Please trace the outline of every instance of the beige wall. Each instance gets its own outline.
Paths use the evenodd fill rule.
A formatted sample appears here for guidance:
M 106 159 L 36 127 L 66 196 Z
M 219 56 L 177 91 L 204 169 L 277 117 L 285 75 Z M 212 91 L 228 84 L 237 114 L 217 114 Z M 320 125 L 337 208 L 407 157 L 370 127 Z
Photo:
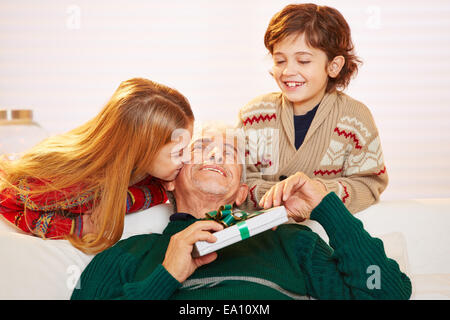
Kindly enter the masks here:
M 289 2 L 272 0 L 206 1 L 144 1 L 132 0 L 124 1 L 0 0 L 0 108 L 33 107 L 38 122 L 51 133 L 63 132 L 84 122 L 94 115 L 108 99 L 121 81 L 136 76 L 146 77 L 177 88 L 189 98 L 198 120 L 221 119 L 235 124 L 238 109 L 256 95 L 278 89 L 268 73 L 270 60 L 263 45 L 264 31 L 271 16 Z M 416 1 L 340 1 L 320 1 L 343 12 L 351 27 L 357 52 L 364 60 L 363 66 L 347 92 L 370 107 L 379 128 L 391 181 L 383 199 L 438 197 L 450 197 L 450 31 L 450 2 L 442 0 Z

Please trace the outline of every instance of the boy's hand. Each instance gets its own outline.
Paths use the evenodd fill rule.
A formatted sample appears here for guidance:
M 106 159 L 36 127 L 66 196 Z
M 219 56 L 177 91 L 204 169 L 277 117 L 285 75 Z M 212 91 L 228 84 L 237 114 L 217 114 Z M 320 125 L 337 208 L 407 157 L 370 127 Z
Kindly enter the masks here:
M 271 208 L 273 206 L 279 206 L 283 204 L 288 212 L 288 216 L 299 222 L 309 218 L 311 212 L 321 201 L 326 194 L 326 189 L 324 185 L 318 181 L 314 181 L 302 172 L 297 172 L 297 173 L 282 181 L 273 186 L 263 197 L 260 202 L 259 205 L 265 209 Z

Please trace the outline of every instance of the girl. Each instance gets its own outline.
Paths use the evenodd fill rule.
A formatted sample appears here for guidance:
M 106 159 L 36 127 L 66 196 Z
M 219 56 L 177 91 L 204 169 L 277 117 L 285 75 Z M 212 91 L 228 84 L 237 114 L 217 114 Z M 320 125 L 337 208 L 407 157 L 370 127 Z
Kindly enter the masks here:
M 378 132 L 370 111 L 365 105 L 342 92 L 348 85 L 351 77 L 356 74 L 360 60 L 354 55 L 349 26 L 342 15 L 334 8 L 312 4 L 293 4 L 285 7 L 272 18 L 265 33 L 264 42 L 273 59 L 273 76 L 281 92 L 262 95 L 249 102 L 239 113 L 239 126 L 245 130 L 247 138 L 247 180 L 250 190 L 246 206 L 252 208 L 278 206 L 288 197 L 287 186 L 293 186 L 305 175 L 311 178 L 317 186 L 327 192 L 334 191 L 352 213 L 361 211 L 377 201 L 387 185 L 388 177 L 384 163 Z M 310 210 L 305 207 L 298 210 Z
M 0 214 L 26 232 L 45 238 L 57 239 L 66 238 L 77 248 L 89 254 L 97 253 L 111 246 L 120 239 L 123 231 L 124 214 L 145 209 L 164 202 L 168 199 L 158 179 L 169 181 L 174 179 L 183 166 L 182 157 L 189 140 L 182 136 L 177 140 L 171 141 L 173 131 L 180 128 L 188 129 L 191 134 L 194 117 L 189 103 L 185 97 L 175 90 L 146 79 L 134 78 L 121 83 L 111 98 L 96 117 L 74 130 L 44 140 L 15 161 L 0 161 Z

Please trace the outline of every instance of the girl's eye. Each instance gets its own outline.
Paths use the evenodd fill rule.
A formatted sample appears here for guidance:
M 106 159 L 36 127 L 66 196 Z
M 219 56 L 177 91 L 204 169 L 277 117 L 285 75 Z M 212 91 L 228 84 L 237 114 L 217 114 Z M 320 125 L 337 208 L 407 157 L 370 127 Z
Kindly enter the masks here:
M 172 153 L 171 156 L 174 157 L 182 157 L 183 155 L 183 149 L 180 149 L 180 151 Z
M 278 60 L 280 61 L 275 61 L 276 66 L 277 65 L 281 64 L 285 62 L 284 60 Z
M 298 63 L 303 64 L 307 64 L 311 62 L 309 61 L 298 61 Z

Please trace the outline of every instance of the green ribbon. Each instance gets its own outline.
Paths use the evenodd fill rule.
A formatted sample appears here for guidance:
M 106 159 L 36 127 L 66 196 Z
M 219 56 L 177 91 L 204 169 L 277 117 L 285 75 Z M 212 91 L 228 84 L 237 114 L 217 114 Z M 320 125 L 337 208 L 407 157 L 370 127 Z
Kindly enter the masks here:
M 222 206 L 217 210 L 211 211 L 205 214 L 205 220 L 214 220 L 222 224 L 226 228 L 236 224 L 239 230 L 242 240 L 250 237 L 249 230 L 245 220 L 246 220 L 264 212 L 258 211 L 250 214 L 244 211 L 240 210 L 233 210 L 233 205 L 228 204 Z
M 239 230 L 241 237 L 242 241 L 243 240 L 250 237 L 250 235 L 248 227 L 246 223 L 246 221 L 241 221 L 236 224 Z

